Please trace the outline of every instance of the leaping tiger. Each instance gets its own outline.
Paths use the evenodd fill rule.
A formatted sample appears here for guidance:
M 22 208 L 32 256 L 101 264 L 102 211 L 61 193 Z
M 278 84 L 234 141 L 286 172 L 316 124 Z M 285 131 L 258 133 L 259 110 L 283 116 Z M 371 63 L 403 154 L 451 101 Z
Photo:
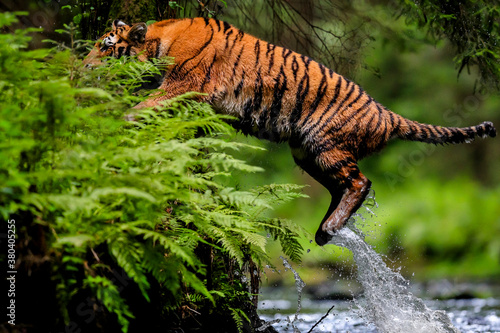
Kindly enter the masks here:
M 161 96 L 153 96 L 136 107 L 155 107 L 160 102 L 190 91 L 202 92 L 209 95 L 200 98 L 211 105 L 218 112 L 234 116 L 240 120 L 232 125 L 244 133 L 271 140 L 289 143 L 295 163 L 330 191 L 332 198 L 331 203 L 314 238 L 319 245 L 325 245 L 334 233 L 343 227 L 352 214 L 359 208 L 368 194 L 371 183 L 359 170 L 357 162 L 369 154 L 379 150 L 393 137 L 430 143 L 459 143 L 471 141 L 475 136 L 496 137 L 496 130 L 491 121 L 465 128 L 445 127 L 423 124 L 407 119 L 390 111 L 370 97 L 361 87 L 310 58 L 285 48 L 260 40 L 222 21 L 204 18 L 162 20 L 149 26 L 144 23 L 128 25 L 118 20 L 114 21 L 111 32 L 107 33 L 95 45 L 85 60 L 86 64 L 99 63 L 99 59 L 107 56 L 119 58 L 124 55 L 137 55 L 142 62 L 152 58 L 173 57 L 175 64 L 165 72 L 160 88 L 166 93 Z

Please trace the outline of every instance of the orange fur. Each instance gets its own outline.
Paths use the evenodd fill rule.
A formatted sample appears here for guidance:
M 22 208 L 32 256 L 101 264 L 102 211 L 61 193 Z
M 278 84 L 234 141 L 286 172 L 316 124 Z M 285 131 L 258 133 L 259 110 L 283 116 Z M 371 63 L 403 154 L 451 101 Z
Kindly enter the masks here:
M 382 148 L 391 137 L 434 143 L 456 143 L 468 141 L 477 136 L 495 136 L 496 130 L 490 122 L 467 128 L 455 128 L 427 125 L 408 120 L 388 110 L 364 92 L 360 86 L 307 57 L 256 38 L 224 22 L 212 19 L 194 18 L 158 22 L 147 27 L 142 23 L 129 26 L 115 20 L 112 31 L 104 36 L 87 57 L 86 64 L 96 64 L 103 56 L 139 55 L 140 60 L 145 61 L 152 58 L 173 57 L 176 64 L 166 71 L 159 89 L 165 91 L 165 95 L 152 97 L 136 107 L 155 107 L 160 102 L 190 91 L 208 93 L 202 99 L 219 112 L 235 116 L 240 120 L 232 124 L 245 133 L 274 141 L 289 141 L 296 163 L 330 191 L 332 202 L 316 234 L 317 244 L 324 245 L 333 233 L 343 227 L 349 218 L 360 206 L 367 194 L 371 183 L 358 169 L 357 161 L 371 153 Z

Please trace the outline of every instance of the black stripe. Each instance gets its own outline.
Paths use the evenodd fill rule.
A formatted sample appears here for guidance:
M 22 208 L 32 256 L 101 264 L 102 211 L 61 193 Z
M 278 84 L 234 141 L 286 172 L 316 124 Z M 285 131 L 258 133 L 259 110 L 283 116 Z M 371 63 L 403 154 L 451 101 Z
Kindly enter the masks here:
M 219 20 L 217 21 L 218 31 L 219 32 L 220 32 L 222 28 L 223 22 Z
M 272 43 L 267 43 L 267 47 L 266 56 L 268 57 L 270 52 L 273 51 L 274 51 L 274 50 L 276 46 L 277 45 L 270 44 Z
M 330 122 L 333 118 L 342 108 L 345 102 L 349 99 L 353 92 L 356 85 L 350 81 L 344 78 L 343 78 L 348 84 L 345 89 L 351 84 L 352 84 L 350 89 L 344 98 L 336 109 L 333 113 L 322 125 L 319 129 L 314 132 L 318 133 L 324 130 L 324 129 Z
M 282 108 L 282 101 L 284 94 L 287 89 L 287 78 L 284 72 L 283 64 L 278 75 L 275 79 L 275 85 L 273 91 L 274 91 L 273 95 L 273 99 L 270 108 L 270 117 L 269 121 L 273 129 L 277 127 L 277 121 Z
M 447 136 L 452 136 L 453 134 L 453 128 L 446 128 L 447 132 Z
M 302 113 L 303 105 L 305 98 L 309 91 L 309 76 L 307 72 L 305 72 L 304 75 L 299 83 L 297 90 L 296 96 L 296 100 L 295 105 L 291 113 L 290 118 L 290 126 L 294 126 L 296 130 L 300 132 L 300 129 L 296 128 L 297 123 L 300 118 Z
M 305 66 L 306 70 L 308 70 L 310 62 L 312 61 L 312 59 L 306 56 L 302 55 L 301 54 L 301 59 L 303 62 Z
M 317 93 L 314 100 L 309 108 L 309 111 L 303 122 L 301 126 L 305 126 L 307 123 L 310 117 L 315 113 L 318 106 L 324 96 L 326 91 L 328 88 L 327 79 L 324 72 L 324 66 L 322 72 L 323 72 L 322 79 L 317 89 Z
M 410 133 L 405 136 L 408 137 L 412 137 L 410 136 L 416 137 L 417 132 L 419 132 L 417 127 L 410 121 L 407 121 L 407 124 L 410 130 Z
M 256 56 L 256 60 L 255 65 L 256 67 L 259 61 L 260 51 L 260 42 L 261 41 L 257 40 L 254 48 Z
M 449 141 L 453 143 L 459 143 L 464 141 L 465 139 L 465 135 L 457 128 L 453 128 L 453 131 Z
M 379 115 L 379 117 L 378 121 L 380 121 L 380 113 L 378 113 L 372 110 L 372 114 L 371 118 L 367 121 L 365 128 L 365 134 L 363 138 L 361 140 L 359 144 L 357 157 L 358 159 L 367 155 L 368 153 L 368 143 L 373 141 L 374 137 L 375 130 L 372 130 L 372 124 L 374 120 L 375 116 Z M 385 136 L 381 138 L 385 143 Z
M 224 28 L 224 33 L 232 27 L 226 22 L 223 22 Z
M 217 59 L 217 55 L 215 52 L 213 59 L 206 72 L 205 80 L 203 82 L 200 88 L 200 90 L 204 90 L 203 89 L 206 83 L 210 82 L 211 78 L 211 73 L 213 66 Z
M 229 37 L 233 34 L 233 30 L 230 30 L 226 35 L 226 40 L 225 49 L 227 49 L 229 44 Z M 233 45 L 234 47 L 234 43 L 233 41 Z
M 379 113 L 378 114 L 379 118 L 375 127 L 375 130 L 379 128 L 381 122 L 384 115 L 384 113 L 380 105 L 381 104 L 376 103 L 376 107 Z M 389 113 L 391 118 L 391 123 L 393 122 L 392 117 L 392 113 Z
M 372 102 L 371 96 L 361 107 L 356 110 L 353 110 L 349 116 L 343 123 L 338 125 L 333 128 L 332 128 L 328 131 L 336 131 L 340 130 L 348 123 L 360 112 L 369 106 Z M 368 110 L 363 113 L 359 120 L 361 121 L 370 111 L 369 107 Z M 348 105 L 347 108 L 350 108 L 354 102 L 355 103 L 360 97 L 361 93 L 360 93 L 355 100 Z
M 206 26 L 208 26 L 210 21 L 209 20 L 209 19 L 205 17 L 202 19 L 204 19 Z
M 292 54 L 292 51 L 288 49 L 284 48 L 283 49 L 282 54 L 284 62 L 284 66 L 286 66 L 286 62 L 288 57 Z
M 244 32 L 243 31 L 238 29 L 238 33 L 237 36 L 241 42 L 241 40 L 242 40 L 244 36 Z
M 248 98 L 243 107 L 243 117 L 240 122 L 241 129 L 244 134 L 250 134 L 252 131 L 252 118 L 253 106 L 253 102 L 252 98 Z
M 229 53 L 230 55 L 232 51 L 236 44 L 237 44 L 238 40 L 241 41 L 241 39 L 242 39 L 244 35 L 243 31 L 239 30 L 238 34 L 235 37 L 232 45 L 229 51 Z
M 117 57 L 120 58 L 122 56 L 123 52 L 125 49 L 126 48 L 122 46 L 118 48 Z
M 319 118 L 311 127 L 310 125 L 310 131 L 314 130 L 315 128 L 321 124 L 323 119 L 336 102 L 340 93 L 342 82 L 343 77 L 339 75 L 338 78 L 337 82 L 335 86 L 334 96 L 333 97 L 330 101 L 328 105 Z
M 421 125 L 420 127 L 421 131 L 421 135 L 421 139 L 425 139 L 427 140 L 438 137 L 438 135 L 439 135 L 437 131 L 435 133 L 429 126 L 425 125 Z M 422 133 L 422 132 L 426 132 L 424 133 Z
M 329 69 L 329 74 L 330 78 L 333 78 L 333 74 L 336 73 L 331 69 Z
M 266 55 L 268 58 L 270 53 L 271 54 L 269 62 L 269 64 L 268 72 L 269 74 L 274 63 L 274 58 L 275 50 L 276 46 L 272 44 L 268 43 L 267 46 L 267 50 Z
M 161 46 L 161 42 L 158 38 L 156 42 L 155 58 L 159 58 Z
M 237 126 L 244 134 L 251 134 L 253 130 L 253 120 L 252 116 L 254 112 L 259 110 L 261 106 L 263 97 L 263 82 L 261 76 L 260 69 L 257 74 L 257 78 L 255 82 L 255 94 L 253 98 L 247 99 L 243 107 L 243 116 L 241 120 Z M 262 128 L 262 113 L 259 119 L 259 127 Z
M 326 68 L 323 64 L 319 63 L 317 63 L 320 70 L 323 76 L 325 75 Z
M 178 69 L 178 68 L 177 64 L 172 70 L 169 75 L 172 79 L 180 79 L 185 76 L 183 75 L 185 74 L 180 73 Z M 188 71 L 191 71 L 197 68 L 201 63 L 205 61 L 205 59 L 204 58 L 200 58 L 196 64 L 190 68 L 189 69 Z
M 440 137 L 442 137 L 445 133 L 444 129 L 445 128 L 436 126 L 428 125 L 432 127 L 430 128 L 433 129 L 437 132 Z
M 344 159 L 336 162 L 332 165 L 328 166 L 328 167 L 323 169 L 323 172 L 329 174 L 335 174 L 337 173 L 342 169 L 346 167 L 351 167 L 357 168 L 356 163 L 354 159 L 350 157 L 348 157 Z
M 244 44 L 240 51 L 237 57 L 233 67 L 233 76 L 236 76 L 236 70 L 239 64 L 241 57 L 242 54 L 244 49 Z
M 176 68 L 178 73 L 180 73 L 180 72 L 187 62 L 191 61 L 193 59 L 199 55 L 211 42 L 213 38 L 214 34 L 214 30 L 212 26 L 210 24 L 211 31 L 211 35 L 210 37 L 199 50 L 198 53 L 191 57 L 186 60 L 178 66 Z
M 397 133 L 397 127 L 399 127 L 395 122 L 395 120 L 392 112 L 388 112 L 388 114 L 390 119 L 390 123 L 392 127 L 392 129 L 390 135 L 391 136 L 393 136 L 396 131 Z M 378 102 L 377 104 L 377 109 L 378 107 Z M 399 125 L 399 120 L 398 123 Z
M 237 99 L 242 89 L 244 82 L 245 75 L 245 71 L 243 71 L 242 74 L 242 78 L 241 80 L 234 91 L 235 96 Z
M 124 53 L 125 56 L 130 56 L 131 47 L 133 46 L 129 45 L 126 47 L 126 49 Z
M 259 129 L 263 131 L 263 132 L 267 132 L 266 125 L 269 119 L 269 108 L 266 106 L 265 105 L 259 116 Z
M 293 57 L 292 66 L 292 70 L 294 77 L 295 82 L 297 80 L 297 76 L 299 67 L 299 65 L 296 59 L 296 58 L 295 54 Z
M 258 111 L 260 110 L 263 98 L 263 81 L 262 79 L 260 69 L 257 74 L 257 78 L 255 82 L 255 89 L 254 87 L 255 92 L 254 103 L 253 107 L 254 111 Z
M 386 143 L 386 139 L 385 138 L 387 133 L 388 127 L 388 122 L 387 118 L 384 117 L 384 129 L 381 136 L 382 139 L 375 148 L 374 151 L 377 151 L 383 148 L 383 147 Z
M 169 52 L 173 49 L 174 44 L 178 42 L 179 38 L 181 38 L 182 35 L 179 35 L 173 39 L 170 44 L 170 45 L 167 50 L 164 56 L 168 56 Z

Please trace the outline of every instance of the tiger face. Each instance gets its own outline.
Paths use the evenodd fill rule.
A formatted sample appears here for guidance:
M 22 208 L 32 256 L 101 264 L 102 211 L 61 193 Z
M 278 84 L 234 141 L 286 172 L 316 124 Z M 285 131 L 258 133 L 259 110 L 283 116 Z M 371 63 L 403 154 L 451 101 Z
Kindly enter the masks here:
M 99 65 L 101 62 L 101 58 L 108 57 L 112 57 L 119 58 L 123 56 L 132 56 L 136 55 L 142 51 L 146 39 L 147 27 L 145 23 L 138 23 L 131 26 L 119 20 L 115 20 L 112 25 L 112 30 L 101 37 L 100 41 L 97 41 L 93 48 L 84 60 L 84 65 L 87 66 Z

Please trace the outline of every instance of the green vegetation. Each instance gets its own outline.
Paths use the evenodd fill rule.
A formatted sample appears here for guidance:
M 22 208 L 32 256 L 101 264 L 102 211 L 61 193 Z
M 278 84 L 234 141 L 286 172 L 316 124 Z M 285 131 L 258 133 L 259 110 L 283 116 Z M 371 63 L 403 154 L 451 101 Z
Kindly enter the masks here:
M 215 322 L 221 331 L 235 332 L 259 323 L 254 306 L 259 287 L 259 272 L 268 261 L 266 246 L 269 240 L 278 239 L 286 256 L 298 262 L 302 249 L 297 240 L 301 229 L 287 220 L 269 217 L 266 212 L 276 204 L 303 196 L 298 185 L 267 185 L 244 191 L 225 186 L 224 181 L 235 169 L 246 174 L 262 170 L 234 157 L 228 151 L 249 151 L 257 148 L 231 141 L 235 131 L 207 105 L 196 102 L 196 95 L 184 95 L 170 101 L 160 111 L 142 110 L 135 115 L 136 121 L 127 122 L 122 119 L 148 93 L 139 89 L 144 77 L 156 74 L 169 60 L 143 63 L 129 59 L 109 59 L 104 67 L 86 71 L 74 53 L 83 45 L 75 39 L 68 49 L 26 49 L 29 38 L 26 30 L 16 30 L 14 34 L 0 34 L 0 143 L 0 212 L 4 220 L 15 220 L 16 232 L 18 307 L 17 328 L 34 326 L 43 331 L 78 329 L 85 331 L 138 331 L 142 326 L 167 328 L 183 327 L 184 331 Z M 16 22 L 15 13 L 0 14 L 0 28 Z M 72 28 L 63 32 L 72 35 Z

